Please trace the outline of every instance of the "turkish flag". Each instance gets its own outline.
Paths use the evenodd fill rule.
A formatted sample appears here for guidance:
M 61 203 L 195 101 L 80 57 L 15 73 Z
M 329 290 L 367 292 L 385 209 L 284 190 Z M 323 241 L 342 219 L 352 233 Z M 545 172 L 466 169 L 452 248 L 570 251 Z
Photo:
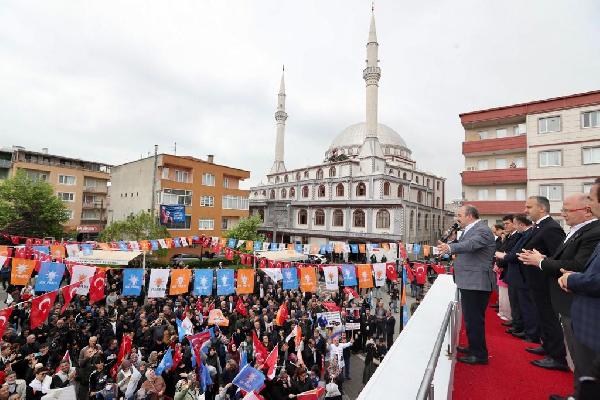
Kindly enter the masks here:
M 321 303 L 324 308 L 328 310 L 326 311 L 332 312 L 341 311 L 341 308 L 333 302 L 325 302 L 325 301 Z
M 8 322 L 14 308 L 10 307 L 0 311 L 0 339 L 1 341 L 8 324 Z
M 117 375 L 118 369 L 123 359 L 131 352 L 132 348 L 132 339 L 130 335 L 124 334 L 122 338 L 122 341 L 120 345 L 119 352 L 117 357 L 117 361 L 112 368 L 110 372 L 111 375 L 114 379 Z
M 60 312 L 62 315 L 72 300 L 75 296 L 77 290 L 81 284 L 81 282 L 77 282 L 71 285 L 65 286 L 61 289 L 61 291 L 63 298 L 64 303 Z
M 318 400 L 325 392 L 325 388 L 323 387 L 318 387 L 318 388 L 304 392 L 301 393 L 296 396 L 297 400 Z
M 263 368 L 267 368 L 267 371 L 266 375 L 269 380 L 270 380 L 274 379 L 275 375 L 278 358 L 278 345 L 276 345 L 271 352 L 270 352 L 263 365 Z
M 267 260 L 265 258 L 261 258 L 259 264 L 260 268 L 265 268 L 267 265 Z
M 256 334 L 255 330 L 252 331 L 253 339 L 253 345 L 255 357 L 256 359 L 256 355 L 260 355 L 262 359 L 263 364 L 268 355 L 268 351 L 266 347 L 262 344 Z
M 246 317 L 248 314 L 246 307 L 241 297 L 239 297 L 237 302 L 236 305 L 236 309 L 242 316 Z
M 105 298 L 106 275 L 105 271 L 100 271 L 93 276 L 90 280 L 90 287 L 89 291 L 90 305 Z
M 183 356 L 181 350 L 181 345 L 179 344 L 177 344 L 173 347 L 175 347 L 173 354 L 173 364 L 172 369 L 175 369 L 181 362 L 183 358 Z
M 44 323 L 47 319 L 56 299 L 58 291 L 54 291 L 45 294 L 41 296 L 33 298 L 31 305 L 30 322 L 30 329 L 32 330 Z
M 280 306 L 276 315 L 275 321 L 275 325 L 282 326 L 284 325 L 288 318 L 288 309 L 286 305 L 285 300 Z
M 398 275 L 395 267 L 395 263 L 386 263 L 386 276 L 389 280 L 394 281 L 395 281 L 398 279 Z

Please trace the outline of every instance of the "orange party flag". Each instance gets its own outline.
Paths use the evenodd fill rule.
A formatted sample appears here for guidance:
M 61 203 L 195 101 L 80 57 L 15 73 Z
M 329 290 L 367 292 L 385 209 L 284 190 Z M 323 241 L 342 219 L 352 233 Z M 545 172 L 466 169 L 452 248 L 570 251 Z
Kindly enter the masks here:
M 310 253 L 313 254 L 318 254 L 320 249 L 319 250 L 319 246 L 315 244 L 312 244 L 310 247 Z
M 180 294 L 187 293 L 189 289 L 189 286 L 192 270 L 188 269 L 171 269 L 171 281 L 169 295 L 176 295 Z
M 236 290 L 238 295 L 245 294 L 249 294 L 253 293 L 254 289 L 254 277 L 255 273 L 254 269 L 237 269 L 237 286 Z
M 343 251 L 343 247 L 341 243 L 335 243 L 334 246 L 334 252 L 337 253 L 342 253 Z
M 139 242 L 139 246 L 140 250 L 145 251 L 149 251 L 151 248 L 150 242 L 147 240 L 140 240 Z
M 370 264 L 357 264 L 357 275 L 359 287 L 360 289 L 365 288 L 373 288 L 372 269 Z
M 403 288 L 402 293 L 401 301 L 401 305 L 404 306 L 406 305 L 406 290 L 407 292 L 406 288 Z
M 429 257 L 430 253 L 430 246 L 428 245 L 424 245 L 423 248 L 424 257 Z
M 253 241 L 249 240 L 247 241 L 246 241 L 245 245 L 246 251 L 252 251 L 253 249 Z
M 389 243 L 385 242 L 387 243 L 383 243 L 381 244 L 383 249 L 387 251 L 389 251 L 390 247 L 389 248 Z
M 221 247 L 225 247 L 227 243 L 227 239 L 225 238 L 220 238 L 220 239 L 219 243 Z
M 65 258 L 65 247 L 62 245 L 53 245 L 51 246 L 50 247 L 50 253 L 53 258 Z
M 300 288 L 302 292 L 309 292 L 316 293 L 317 289 L 317 281 L 315 269 L 312 267 L 307 267 L 303 268 L 300 268 Z
M 164 240 L 167 246 L 167 248 L 171 248 L 175 247 L 173 245 L 173 239 L 171 238 L 165 238 Z
M 107 243 L 100 242 L 99 244 L 98 242 L 98 247 L 102 250 L 111 250 L 111 248 L 109 244 Z
M 17 258 L 13 258 L 12 264 L 11 275 L 11 285 L 23 286 L 27 285 L 30 279 L 32 273 L 36 264 L 36 260 L 30 260 Z
M 10 255 L 9 249 L 8 246 L 3 245 L 1 246 L 0 247 L 0 256 L 7 257 L 11 256 Z
M 366 253 L 366 245 L 364 244 L 359 244 L 359 253 Z

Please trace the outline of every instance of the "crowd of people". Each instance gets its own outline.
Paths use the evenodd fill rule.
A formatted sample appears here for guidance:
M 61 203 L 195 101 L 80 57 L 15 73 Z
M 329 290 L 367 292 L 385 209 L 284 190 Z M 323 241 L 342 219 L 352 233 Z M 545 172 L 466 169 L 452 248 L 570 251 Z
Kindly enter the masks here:
M 363 384 L 369 379 L 393 342 L 396 320 L 392 311 L 397 311 L 398 287 L 394 282 L 382 288 L 362 289 L 360 297 L 350 300 L 341 289 L 337 292 L 320 290 L 318 294 L 282 289 L 281 282 L 273 282 L 266 274 L 256 273 L 255 294 L 240 296 L 201 296 L 184 295 L 155 298 L 121 296 L 122 269 L 109 269 L 107 273 L 106 298 L 91 305 L 88 296 L 76 296 L 62 313 L 62 303 L 57 301 L 45 324 L 33 330 L 29 327 L 30 303 L 25 301 L 32 294 L 31 286 L 19 287 L 8 285 L 6 290 L 15 305 L 1 343 L 0 366 L 0 400 L 39 399 L 56 389 L 72 386 L 77 399 L 132 399 L 221 400 L 242 398 L 243 394 L 233 382 L 244 362 L 266 373 L 265 360 L 256 351 L 255 336 L 270 353 L 277 345 L 278 359 L 275 379 L 267 379 L 260 395 L 267 400 L 291 399 L 308 390 L 323 387 L 324 397 L 331 400 L 341 399 L 344 392 L 344 381 L 350 379 L 351 352 L 365 352 Z M 194 366 L 193 351 L 188 338 L 179 339 L 177 320 L 189 319 L 196 334 L 209 328 L 208 315 L 216 307 L 228 320 L 227 326 L 214 326 L 209 343 L 201 355 L 201 362 L 210 375 L 203 377 L 201 365 Z M 332 303 L 339 307 L 342 323 L 359 323 L 360 328 L 355 330 L 334 329 L 317 320 L 317 313 L 329 311 Z M 159 366 L 164 355 L 170 350 L 182 357 L 174 357 L 173 367 L 160 371 Z M 279 326 L 274 322 L 282 303 L 288 309 L 288 318 Z M 119 354 L 125 336 L 131 337 L 131 349 L 121 358 Z M 303 340 L 290 339 L 289 335 L 298 326 Z M 392 300 L 384 305 L 383 290 L 388 290 Z

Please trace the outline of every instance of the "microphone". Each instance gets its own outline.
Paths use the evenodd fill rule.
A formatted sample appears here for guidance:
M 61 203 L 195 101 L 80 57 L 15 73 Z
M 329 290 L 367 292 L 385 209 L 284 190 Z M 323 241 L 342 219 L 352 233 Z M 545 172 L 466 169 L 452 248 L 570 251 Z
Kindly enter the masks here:
M 452 234 L 456 233 L 460 228 L 460 226 L 458 223 L 454 223 L 448 230 L 444 236 L 440 239 L 441 242 L 446 243 Z

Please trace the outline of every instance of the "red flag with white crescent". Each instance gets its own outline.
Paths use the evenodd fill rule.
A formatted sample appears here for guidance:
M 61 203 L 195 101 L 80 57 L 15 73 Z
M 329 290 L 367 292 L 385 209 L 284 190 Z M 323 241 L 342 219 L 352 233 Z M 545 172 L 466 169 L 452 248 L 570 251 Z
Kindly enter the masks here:
M 0 341 L 1 341 L 5 331 L 8 326 L 9 322 L 9 319 L 12 313 L 13 309 L 14 308 L 10 307 L 0 311 Z
M 276 345 L 267 357 L 263 366 L 267 368 L 267 372 L 266 375 L 269 380 L 273 380 L 275 376 L 276 368 L 278 360 L 278 345 Z
M 113 366 L 110 372 L 111 375 L 114 379 L 117 375 L 118 369 L 121 364 L 122 360 L 131 352 L 132 348 L 132 337 L 127 334 L 123 334 L 117 358 L 117 362 Z
M 47 319 L 56 299 L 58 291 L 54 291 L 45 294 L 41 296 L 33 298 L 31 305 L 30 322 L 30 329 L 32 330 L 43 324 Z
M 61 291 L 63 298 L 64 303 L 60 312 L 62 315 L 76 294 L 76 292 L 81 283 L 82 282 L 77 282 L 71 285 L 65 286 L 61 289 Z
M 100 271 L 93 276 L 90 280 L 90 286 L 89 293 L 90 305 L 105 298 L 105 294 L 106 280 L 106 275 L 105 271 Z
M 386 276 L 389 280 L 393 281 L 397 281 L 398 277 L 397 270 L 396 272 L 396 267 L 395 263 L 386 263 Z

